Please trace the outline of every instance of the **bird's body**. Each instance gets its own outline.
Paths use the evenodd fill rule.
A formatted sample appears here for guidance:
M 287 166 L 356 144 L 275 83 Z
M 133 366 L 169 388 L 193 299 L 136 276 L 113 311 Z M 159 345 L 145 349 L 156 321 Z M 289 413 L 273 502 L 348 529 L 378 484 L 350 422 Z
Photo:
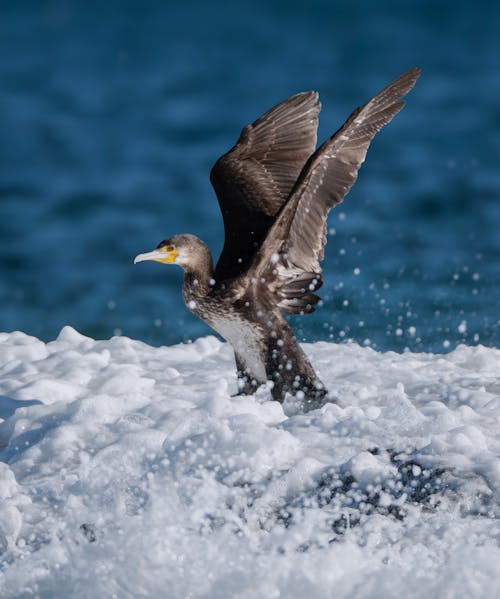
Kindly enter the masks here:
M 251 125 L 244 128 L 235 147 L 217 161 L 211 173 L 211 180 L 217 194 L 224 220 L 225 244 L 215 270 L 209 247 L 193 235 L 177 235 L 160 243 L 155 251 L 137 256 L 135 261 L 152 260 L 180 265 L 184 270 L 183 297 L 187 307 L 231 344 L 235 352 L 240 392 L 247 394 L 270 380 L 272 397 L 281 402 L 287 393 L 300 396 L 313 405 L 324 397 L 326 390 L 297 341 L 282 312 L 301 314 L 313 312 L 319 299 L 315 292 L 322 285 L 321 262 L 326 241 L 326 220 L 329 210 L 341 201 L 354 182 L 372 138 L 404 105 L 401 99 L 413 86 L 419 74 L 419 69 L 412 69 L 401 76 L 361 108 L 354 111 L 340 130 L 315 151 L 317 123 L 320 106 L 316 92 L 297 94 L 274 107 Z
M 184 266 L 183 298 L 188 309 L 205 322 L 230 343 L 235 352 L 239 392 L 247 394 L 253 393 L 257 387 L 269 381 L 273 383 L 271 391 L 274 399 L 282 399 L 287 391 L 294 393 L 301 390 L 309 401 L 321 399 L 326 392 L 301 348 L 296 341 L 294 334 L 283 315 L 274 306 L 272 293 L 262 293 L 262 284 L 242 276 L 217 281 L 214 275 L 209 247 L 193 235 L 177 235 L 161 243 L 165 247 L 174 246 L 181 249 L 181 254 L 175 260 L 182 265 L 184 261 L 184 253 L 189 255 L 189 266 Z

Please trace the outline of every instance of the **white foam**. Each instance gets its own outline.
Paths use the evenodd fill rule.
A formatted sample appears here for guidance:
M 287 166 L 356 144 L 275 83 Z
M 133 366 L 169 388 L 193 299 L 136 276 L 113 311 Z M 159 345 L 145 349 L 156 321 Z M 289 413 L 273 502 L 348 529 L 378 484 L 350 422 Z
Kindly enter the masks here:
M 261 388 L 254 397 L 231 397 L 237 388 L 231 347 L 210 336 L 190 344 L 157 348 L 122 337 L 96 342 L 65 326 L 56 340 L 48 344 L 22 333 L 0 334 L 0 507 L 0 587 L 2 596 L 117 597 L 161 596 L 184 597 L 362 597 L 497 596 L 500 587 L 498 538 L 500 534 L 500 350 L 461 346 L 447 355 L 381 353 L 357 345 L 317 343 L 304 348 L 336 401 L 306 414 L 271 401 L 269 391 Z M 417 484 L 424 472 L 431 473 L 439 501 L 427 503 L 397 492 L 399 464 L 407 464 Z M 362 510 L 364 496 L 377 497 L 377 510 Z M 335 528 L 340 521 L 353 524 L 342 533 Z

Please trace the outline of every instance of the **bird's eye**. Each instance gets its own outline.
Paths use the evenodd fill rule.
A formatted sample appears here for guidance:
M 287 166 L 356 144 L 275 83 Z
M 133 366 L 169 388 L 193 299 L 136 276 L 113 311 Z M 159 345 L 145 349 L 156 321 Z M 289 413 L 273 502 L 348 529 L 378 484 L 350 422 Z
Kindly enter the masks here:
M 173 252 L 175 250 L 175 246 L 173 245 L 167 245 L 165 249 L 166 249 L 167 252 Z

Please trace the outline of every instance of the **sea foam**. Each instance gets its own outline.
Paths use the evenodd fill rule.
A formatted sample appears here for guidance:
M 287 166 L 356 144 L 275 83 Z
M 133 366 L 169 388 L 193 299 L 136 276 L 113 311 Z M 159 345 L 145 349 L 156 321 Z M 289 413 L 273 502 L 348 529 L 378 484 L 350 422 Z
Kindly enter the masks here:
M 232 397 L 237 388 L 231 347 L 210 336 L 188 344 L 156 348 L 121 336 L 98 342 L 67 327 L 49 344 L 19 332 L 0 334 L 0 582 L 1 596 L 108 597 L 170 596 L 175 597 L 355 597 L 493 596 L 499 594 L 500 406 L 500 349 L 461 346 L 446 355 L 382 352 L 352 344 L 307 343 L 304 348 L 331 393 L 331 401 L 318 410 L 303 414 L 291 400 L 280 406 L 263 387 L 252 397 Z

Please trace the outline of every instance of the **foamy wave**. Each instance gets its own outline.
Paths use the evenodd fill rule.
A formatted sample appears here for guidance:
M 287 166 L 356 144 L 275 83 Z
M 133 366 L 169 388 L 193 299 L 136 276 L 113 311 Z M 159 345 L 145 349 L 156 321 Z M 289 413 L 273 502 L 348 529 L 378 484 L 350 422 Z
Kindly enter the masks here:
M 119 596 L 263 597 L 440 596 L 493 596 L 498 591 L 500 468 L 500 349 L 461 346 L 446 355 L 380 352 L 353 344 L 306 343 L 305 349 L 332 394 L 332 403 L 303 415 L 291 401 L 281 407 L 263 388 L 253 397 L 237 397 L 232 349 L 212 336 L 188 344 L 157 348 L 121 336 L 97 342 L 66 326 L 55 341 L 47 343 L 19 332 L 0 334 L 0 585 L 4 598 L 29 594 L 58 597 Z

